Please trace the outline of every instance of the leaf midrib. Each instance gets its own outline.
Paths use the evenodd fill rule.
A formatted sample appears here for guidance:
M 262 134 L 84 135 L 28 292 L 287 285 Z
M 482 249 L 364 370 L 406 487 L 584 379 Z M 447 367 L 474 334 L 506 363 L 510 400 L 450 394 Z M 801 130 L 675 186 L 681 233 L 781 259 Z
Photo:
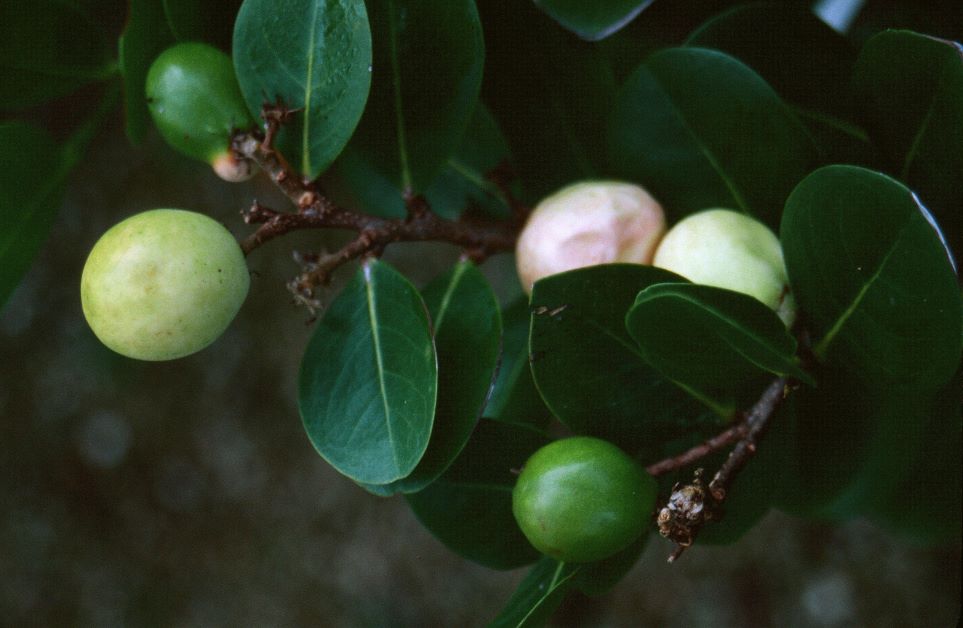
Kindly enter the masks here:
M 317 19 L 320 2 L 314 2 L 311 19 L 309 23 L 309 35 L 306 74 L 306 80 L 304 88 L 304 106 L 302 132 L 302 172 L 308 173 L 312 172 L 310 150 L 311 114 L 311 96 L 313 77 L 313 68 L 315 56 L 315 34 L 317 27 Z
M 391 411 L 389 406 L 385 378 L 385 371 L 383 361 L 380 336 L 378 332 L 379 322 L 376 310 L 376 299 L 373 287 L 374 281 L 371 264 L 366 264 L 364 270 L 365 286 L 369 319 L 374 347 L 378 380 L 385 416 L 385 424 L 393 460 L 396 469 L 400 469 L 394 435 L 392 429 Z

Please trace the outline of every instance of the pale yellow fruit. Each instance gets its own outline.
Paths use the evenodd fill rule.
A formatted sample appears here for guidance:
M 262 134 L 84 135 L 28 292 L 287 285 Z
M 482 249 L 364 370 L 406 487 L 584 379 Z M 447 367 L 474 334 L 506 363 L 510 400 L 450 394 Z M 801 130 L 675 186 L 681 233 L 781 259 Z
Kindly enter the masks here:
M 110 228 L 94 246 L 86 262 L 81 279 L 81 297 L 84 314 L 95 335 L 109 348 L 128 357 L 144 360 L 167 360 L 189 355 L 207 346 L 225 331 L 245 299 L 249 286 L 249 275 L 240 246 L 224 226 L 203 214 L 177 209 L 158 209 L 137 214 Z
M 543 200 L 535 207 L 519 237 L 516 247 L 516 263 L 522 286 L 529 294 L 535 281 L 547 276 L 582 267 L 617 262 L 647 264 L 651 262 L 654 250 L 665 229 L 665 217 L 662 207 L 641 187 L 628 183 L 609 181 L 589 181 L 568 186 Z
M 777 237 L 767 226 L 742 213 L 726 209 L 710 209 L 690 215 L 671 228 L 661 241 L 655 253 L 654 265 L 679 274 L 695 283 L 728 289 L 752 296 L 774 310 L 788 327 L 795 320 L 796 308 L 790 289 L 781 246 Z

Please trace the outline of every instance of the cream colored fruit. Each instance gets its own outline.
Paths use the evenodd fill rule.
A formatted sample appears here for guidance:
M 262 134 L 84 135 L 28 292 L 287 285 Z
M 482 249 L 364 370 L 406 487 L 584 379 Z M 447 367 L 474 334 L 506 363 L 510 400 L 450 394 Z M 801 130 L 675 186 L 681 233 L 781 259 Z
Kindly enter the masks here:
M 106 346 L 127 357 L 145 360 L 167 360 L 189 355 L 209 345 L 225 331 L 245 299 L 249 286 L 249 276 L 244 256 L 236 240 L 221 224 L 203 214 L 177 209 L 157 209 L 134 215 L 109 229 L 94 246 L 86 262 L 81 279 L 81 297 L 84 314 L 92 330 Z
M 516 262 L 521 283 L 526 292 L 531 293 L 534 282 L 544 277 L 573 269 L 600 264 L 620 262 L 643 264 L 651 263 L 654 250 L 665 230 L 665 219 L 662 207 L 642 188 L 633 184 L 610 181 L 580 182 L 564 188 L 540 202 L 532 212 L 516 244 Z
M 688 216 L 670 229 L 660 243 L 655 253 L 653 265 L 675 272 L 695 283 L 729 289 L 754 297 L 775 311 L 788 328 L 795 319 L 795 303 L 790 290 L 781 246 L 777 237 L 767 226 L 744 214 L 726 209 L 710 209 Z

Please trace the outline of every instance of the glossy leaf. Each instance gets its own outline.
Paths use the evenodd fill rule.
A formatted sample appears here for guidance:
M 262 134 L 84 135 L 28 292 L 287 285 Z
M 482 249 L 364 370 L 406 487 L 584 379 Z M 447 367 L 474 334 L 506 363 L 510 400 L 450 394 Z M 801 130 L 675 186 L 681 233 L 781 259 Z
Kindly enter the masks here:
M 502 315 L 504 324 L 503 347 L 497 376 L 489 402 L 486 408 L 486 416 L 500 420 L 519 423 L 529 423 L 538 427 L 545 427 L 550 420 L 551 416 L 535 387 L 529 363 L 529 335 L 531 319 L 528 297 L 522 296 L 505 308 Z
M 130 0 L 127 25 L 119 40 L 119 64 L 124 83 L 124 96 L 127 138 L 134 144 L 139 144 L 143 139 L 150 125 L 150 116 L 146 101 L 145 88 L 146 74 L 157 55 L 173 42 L 173 36 L 168 29 L 161 0 Z
M 0 308 L 4 304 L 32 262 L 34 257 L 47 236 L 61 205 L 65 176 L 60 149 L 46 131 L 29 123 L 18 121 L 0 122 Z
M 234 23 L 233 58 L 241 89 L 250 110 L 256 114 L 265 102 L 282 101 L 287 107 L 300 110 L 279 133 L 278 142 L 282 151 L 302 174 L 313 179 L 334 160 L 351 137 L 365 107 L 369 89 L 371 72 L 371 36 L 363 0 L 294 0 L 280 4 L 271 0 L 245 0 Z
M 486 62 L 483 97 L 508 140 L 515 168 L 528 200 L 533 203 L 553 191 L 578 179 L 609 176 L 605 161 L 605 125 L 617 88 L 616 78 L 605 55 L 596 46 L 580 40 L 566 32 L 537 9 L 533 3 L 514 0 L 487 0 L 478 5 L 485 26 Z
M 654 431 L 675 425 L 681 427 L 699 413 L 698 405 L 675 385 L 661 376 L 645 362 L 636 344 L 625 329 L 625 316 L 639 291 L 655 283 L 682 281 L 678 275 L 650 266 L 624 264 L 589 267 L 547 277 L 535 283 L 531 300 L 532 320 L 530 346 L 533 377 L 542 397 L 552 413 L 576 433 L 601 436 L 630 450 L 650 440 Z
M 452 0 L 440 3 L 423 0 L 370 0 L 369 4 L 374 53 L 372 72 L 371 99 L 347 150 L 383 176 L 397 191 L 398 198 L 406 188 L 418 194 L 426 189 L 458 146 L 477 102 L 484 60 L 484 44 L 474 0 Z
M 480 417 L 492 385 L 501 345 L 501 318 L 496 297 L 481 272 L 469 261 L 457 263 L 450 271 L 429 284 L 422 293 L 431 318 L 438 361 L 438 398 L 430 441 L 424 456 L 410 475 L 385 487 L 396 492 L 415 492 L 421 490 L 444 472 L 460 453 Z
M 886 31 L 870 39 L 862 49 L 854 72 L 854 88 L 872 139 L 882 147 L 890 175 L 897 177 L 920 195 L 922 201 L 934 214 L 947 235 L 958 261 L 963 251 L 963 189 L 959 182 L 963 179 L 963 78 L 963 47 L 960 43 L 943 40 L 907 31 Z
M 318 325 L 303 357 L 299 380 L 299 406 L 304 426 L 314 447 L 328 462 L 346 476 L 363 483 L 386 484 L 408 475 L 420 461 L 428 444 L 435 410 L 438 375 L 429 321 L 421 296 L 406 279 L 384 262 L 369 260 L 364 263 L 356 276 L 328 308 Z
M 687 283 L 654 284 L 640 292 L 625 319 L 628 332 L 636 342 L 645 360 L 664 376 L 672 380 L 724 416 L 730 416 L 735 409 L 736 393 L 763 374 L 791 375 L 812 384 L 812 378 L 798 366 L 794 359 L 796 343 L 781 321 L 771 309 L 752 297 L 725 289 Z
M 593 41 L 602 39 L 614 33 L 630 22 L 650 4 L 653 0 L 605 0 L 587 3 L 580 0 L 535 0 L 535 5 L 569 30 L 586 40 Z
M 512 492 L 515 482 L 514 470 L 519 469 L 533 452 L 549 441 L 542 433 L 528 426 L 483 419 L 478 424 L 471 438 L 456 461 L 441 478 L 419 492 L 406 495 L 406 499 L 417 517 L 426 528 L 451 550 L 470 560 L 495 569 L 511 569 L 535 561 L 539 554 L 528 542 L 516 524 L 512 510 Z
M 67 94 L 86 84 L 109 78 L 117 70 L 104 29 L 79 6 L 54 0 L 39 0 L 35 2 L 0 2 L 0 22 L 4 27 L 4 34 L 0 41 L 0 110 L 14 110 L 27 108 Z
M 582 566 L 562 563 L 546 556 L 540 559 L 520 584 L 498 616 L 489 624 L 489 628 L 519 628 L 543 626 L 562 602 L 565 595 L 573 586 L 573 580 Z
M 863 379 L 884 387 L 891 384 L 931 391 L 944 383 L 955 371 L 961 352 L 961 296 L 949 257 L 925 210 L 910 190 L 883 174 L 852 166 L 829 166 L 812 173 L 793 192 L 786 205 L 781 234 L 789 278 L 800 307 L 808 317 L 814 340 L 814 350 L 818 358 L 855 370 Z
M 609 157 L 613 168 L 623 177 L 645 182 L 647 189 L 676 217 L 710 207 L 733 207 L 774 226 L 790 190 L 805 176 L 816 156 L 816 148 L 805 128 L 765 81 L 741 62 L 721 52 L 697 48 L 673 48 L 654 53 L 629 78 L 618 95 L 609 124 L 608 139 Z

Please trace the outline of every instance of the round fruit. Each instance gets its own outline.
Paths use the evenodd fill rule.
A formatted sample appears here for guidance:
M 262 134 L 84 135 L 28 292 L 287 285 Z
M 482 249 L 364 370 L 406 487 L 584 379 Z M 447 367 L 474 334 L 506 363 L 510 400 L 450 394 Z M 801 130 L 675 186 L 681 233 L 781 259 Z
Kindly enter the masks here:
M 534 547 L 544 554 L 564 562 L 591 562 L 603 559 L 626 547 L 639 537 L 650 519 L 654 506 L 657 489 L 655 480 L 618 447 L 606 441 L 589 437 L 572 437 L 553 442 L 536 451 L 526 463 L 513 490 L 513 513 L 522 531 Z
M 777 237 L 768 227 L 747 215 L 727 209 L 710 209 L 688 216 L 668 231 L 656 250 L 653 264 L 681 275 L 695 283 L 729 289 L 754 297 L 775 311 L 788 328 L 795 318 L 796 308 L 790 289 L 781 246 Z
M 247 179 L 253 172 L 251 165 L 234 160 L 228 148 L 232 131 L 254 126 L 237 82 L 232 62 L 225 53 L 207 44 L 195 43 L 180 43 L 166 50 L 157 57 L 150 68 L 146 80 L 146 95 L 149 108 L 159 132 L 172 147 L 188 156 L 211 164 L 222 178 L 233 181 Z
M 581 182 L 567 187 L 540 202 L 533 211 L 519 237 L 516 247 L 516 262 L 522 286 L 529 294 L 535 281 L 546 276 L 582 267 L 617 262 L 649 264 L 656 246 L 665 229 L 665 217 L 661 207 L 643 188 L 632 184 L 608 181 Z
M 189 355 L 207 346 L 221 335 L 235 316 L 247 294 L 249 278 L 244 256 L 236 240 L 221 224 L 202 214 L 178 209 L 157 209 L 132 216 L 109 229 L 94 246 L 86 262 L 81 279 L 81 297 L 84 314 L 92 330 L 106 346 L 125 356 L 145 360 L 167 360 Z

